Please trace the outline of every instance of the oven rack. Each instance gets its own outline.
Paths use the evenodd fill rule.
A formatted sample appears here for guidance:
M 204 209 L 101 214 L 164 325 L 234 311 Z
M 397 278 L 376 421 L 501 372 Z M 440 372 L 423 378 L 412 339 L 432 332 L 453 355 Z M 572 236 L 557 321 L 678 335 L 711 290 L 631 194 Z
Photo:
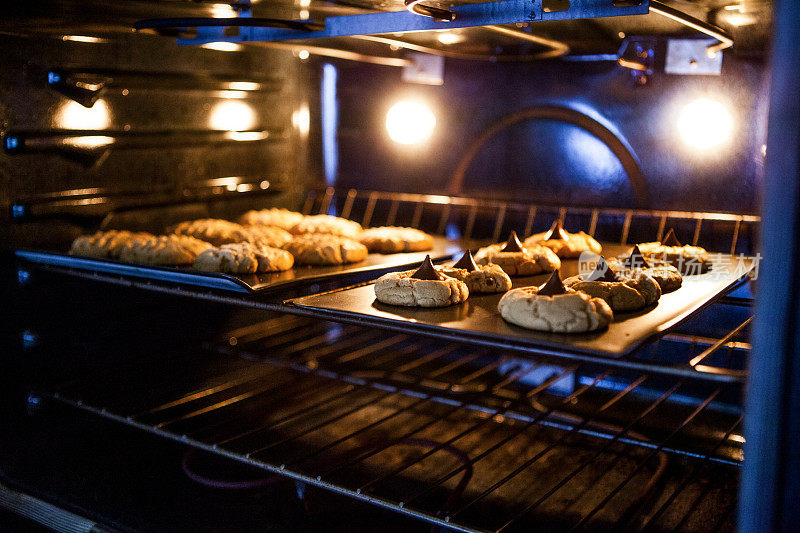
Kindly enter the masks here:
M 742 459 L 740 386 L 545 358 L 532 363 L 500 352 L 344 325 L 284 316 L 239 330 L 199 351 L 183 354 L 157 354 L 110 370 L 100 365 L 92 372 L 43 395 L 92 413 L 284 476 L 461 531 L 524 531 L 544 519 L 570 528 L 594 530 L 619 521 L 631 529 L 733 530 L 738 467 Z M 693 523 L 694 510 L 712 508 L 713 523 Z M 193 376 L 184 375 L 185 364 L 192 364 Z M 659 343 L 688 342 L 666 337 Z
M 687 242 L 725 253 L 755 254 L 755 240 L 760 218 L 752 215 L 627 209 L 545 206 L 453 196 L 336 189 L 331 188 L 307 190 L 300 209 L 304 214 L 329 213 L 358 221 L 364 225 L 408 225 L 438 234 L 445 234 L 470 246 L 489 240 L 497 240 L 512 228 L 522 235 L 546 229 L 555 217 L 562 219 L 570 230 L 582 229 L 604 241 L 625 244 L 639 241 L 659 239 L 667 228 L 674 226 L 680 235 L 691 235 Z M 742 359 L 749 351 L 749 345 L 739 341 L 749 330 L 753 298 L 746 290 L 741 294 L 726 295 L 702 313 L 710 316 L 724 306 L 746 309 L 747 314 L 721 334 L 705 336 L 713 339 L 706 343 L 701 335 L 693 335 L 692 350 L 702 350 L 671 360 L 659 356 L 659 344 L 652 345 L 625 358 L 613 360 L 567 351 L 521 349 L 512 344 L 494 340 L 470 340 L 474 343 L 495 349 L 515 350 L 528 355 L 554 357 L 585 363 L 596 363 L 645 372 L 653 372 L 725 382 L 744 382 L 746 366 Z M 331 319 L 312 310 L 283 304 L 286 299 L 306 294 L 341 288 L 341 282 L 314 280 L 293 292 L 280 295 L 245 295 L 227 294 L 205 288 L 162 283 L 100 272 L 87 272 L 39 264 L 38 269 L 69 274 L 73 276 L 186 297 L 320 319 Z M 428 334 L 410 327 L 392 330 L 420 336 Z M 336 317 L 337 322 L 359 326 L 358 319 Z M 363 277 L 348 279 L 351 283 L 369 280 Z M 725 343 L 717 343 L 718 338 L 726 338 Z M 451 337 L 455 343 L 463 339 Z M 727 364 L 732 357 L 734 365 Z

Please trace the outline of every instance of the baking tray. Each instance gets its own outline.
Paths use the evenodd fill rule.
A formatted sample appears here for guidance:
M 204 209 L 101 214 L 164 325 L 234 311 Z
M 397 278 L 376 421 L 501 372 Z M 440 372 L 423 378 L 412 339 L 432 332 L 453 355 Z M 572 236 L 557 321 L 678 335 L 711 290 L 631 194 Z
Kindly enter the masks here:
M 432 250 L 423 252 L 388 254 L 369 254 L 365 260 L 347 265 L 317 266 L 300 265 L 283 272 L 237 275 L 203 272 L 187 268 L 153 266 L 129 263 L 113 260 L 88 258 L 50 251 L 18 250 L 14 253 L 19 257 L 33 263 L 138 278 L 189 285 L 242 293 L 265 292 L 292 284 L 333 278 L 361 272 L 373 271 L 378 272 L 404 268 L 420 263 L 428 253 L 435 262 L 452 257 L 462 249 L 458 242 L 434 235 L 434 246 Z
M 620 358 L 662 335 L 681 322 L 710 304 L 743 282 L 753 265 L 750 259 L 745 260 L 744 267 L 736 269 L 738 260 L 731 265 L 730 256 L 720 256 L 709 273 L 684 277 L 683 286 L 676 291 L 663 295 L 656 305 L 641 311 L 615 314 L 615 321 L 608 328 L 595 332 L 571 334 L 531 331 L 508 323 L 501 318 L 497 306 L 502 294 L 482 295 L 471 295 L 466 302 L 450 307 L 431 309 L 386 305 L 375 300 L 373 283 L 289 300 L 284 304 L 306 311 L 311 311 L 322 318 L 345 319 L 364 325 L 371 325 L 404 331 L 420 332 L 453 340 L 468 341 L 505 348 L 521 348 L 559 355 L 565 351 L 603 357 Z M 545 283 L 550 274 L 528 277 L 512 278 L 514 288 Z M 565 278 L 578 272 L 577 260 L 562 261 L 561 275 Z M 631 246 L 604 245 L 604 254 L 608 257 L 626 253 Z

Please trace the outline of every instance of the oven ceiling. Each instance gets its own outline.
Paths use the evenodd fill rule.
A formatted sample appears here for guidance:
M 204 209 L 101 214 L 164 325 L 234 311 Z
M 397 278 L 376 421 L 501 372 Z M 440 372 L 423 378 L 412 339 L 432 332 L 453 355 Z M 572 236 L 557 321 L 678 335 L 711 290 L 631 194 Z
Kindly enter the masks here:
M 15 3 L 1 8 L 0 30 L 9 33 L 35 33 L 94 34 L 129 33 L 134 22 L 143 19 L 177 17 L 236 17 L 237 2 L 188 1 L 184 0 L 121 2 L 102 0 L 89 1 L 63 0 L 59 1 Z M 538 22 L 517 29 L 569 45 L 571 55 L 617 53 L 624 36 L 656 35 L 667 36 L 693 36 L 699 33 L 669 19 L 652 13 L 648 15 L 608 18 Z M 699 19 L 721 27 L 735 40 L 734 54 L 762 54 L 767 49 L 771 26 L 772 3 L 765 0 L 677 0 L 664 3 Z M 456 42 L 443 44 L 439 38 L 440 32 L 420 32 L 389 36 L 444 51 L 485 56 L 534 55 L 545 49 L 538 44 L 479 28 L 453 30 Z M 402 0 L 349 0 L 345 1 L 297 0 L 261 0 L 252 4 L 251 16 L 294 20 L 308 18 L 321 22 L 327 17 L 405 9 Z M 317 39 L 312 44 L 386 56 L 403 56 L 403 51 L 392 50 L 388 44 L 371 43 L 352 38 Z M 433 2 L 429 4 L 444 7 L 471 2 Z

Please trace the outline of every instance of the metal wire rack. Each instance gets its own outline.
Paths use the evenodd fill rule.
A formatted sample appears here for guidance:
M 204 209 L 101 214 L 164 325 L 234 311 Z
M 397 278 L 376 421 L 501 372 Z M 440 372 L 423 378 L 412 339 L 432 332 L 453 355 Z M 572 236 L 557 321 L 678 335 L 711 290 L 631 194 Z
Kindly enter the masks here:
M 439 234 L 447 234 L 457 238 L 499 241 L 511 229 L 524 236 L 549 228 L 555 218 L 562 220 L 568 229 L 573 231 L 582 230 L 601 241 L 623 244 L 660 240 L 669 228 L 674 227 L 678 237 L 687 244 L 703 246 L 711 251 L 735 254 L 755 255 L 755 239 L 760 217 L 754 215 L 706 212 L 694 212 L 566 206 L 549 206 L 523 202 L 440 195 L 338 189 L 330 187 L 325 189 L 312 189 L 307 192 L 301 209 L 303 213 L 330 213 L 358 221 L 365 226 L 392 225 L 409 225 Z
M 733 530 L 738 466 L 742 459 L 740 385 L 543 358 L 534 361 L 471 346 L 302 318 L 283 316 L 237 330 L 189 354 L 157 355 L 110 369 L 99 365 L 95 372 L 55 388 L 50 398 L 198 448 L 459 531 L 599 530 L 609 526 L 637 530 Z M 663 338 L 661 344 L 728 346 L 731 350 L 744 349 L 731 339 Z

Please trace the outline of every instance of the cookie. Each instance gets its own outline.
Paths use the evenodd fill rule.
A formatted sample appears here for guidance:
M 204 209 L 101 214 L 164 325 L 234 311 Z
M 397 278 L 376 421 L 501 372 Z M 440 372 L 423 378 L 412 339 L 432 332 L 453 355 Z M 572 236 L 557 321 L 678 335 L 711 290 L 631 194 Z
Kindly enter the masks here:
M 192 267 L 198 270 L 210 272 L 217 272 L 235 274 L 241 274 L 254 273 L 257 271 L 258 263 L 252 247 L 249 243 L 226 244 L 218 248 L 216 247 L 209 248 L 200 253 L 194 261 Z
M 444 275 L 438 271 L 431 262 L 429 255 L 416 271 L 396 272 L 387 274 L 378 279 L 374 285 L 375 297 L 380 302 L 392 305 L 416 307 L 445 307 L 463 302 L 469 297 L 469 291 L 465 282 Z
M 281 208 L 268 208 L 270 209 L 252 210 L 247 212 L 240 216 L 239 223 L 243 225 L 261 225 L 277 227 L 287 230 L 302 220 L 305 216 L 300 213 Z
M 581 231 L 577 233 L 570 233 L 563 229 L 561 220 L 556 220 L 547 232 L 532 235 L 525 239 L 522 245 L 527 246 L 538 244 L 551 249 L 561 258 L 574 258 L 586 251 L 600 254 L 602 250 L 602 246 L 591 236 Z
M 505 292 L 511 289 L 512 285 L 511 279 L 498 265 L 490 264 L 480 266 L 475 263 L 470 250 L 467 250 L 457 263 L 451 266 L 437 267 L 438 271 L 447 276 L 463 281 L 467 286 L 470 293 L 500 293 Z
M 561 282 L 558 270 L 555 270 L 548 281 L 542 286 L 513 289 L 503 295 L 498 305 L 498 309 L 503 319 L 513 324 L 529 329 L 541 331 L 573 333 L 593 331 L 607 326 L 613 319 L 613 312 L 605 300 L 565 287 Z
M 281 249 L 265 246 L 261 246 L 245 242 L 241 243 L 223 245 L 218 248 L 210 248 L 205 250 L 198 255 L 193 264 L 193 268 L 204 271 L 242 274 L 260 272 L 271 272 L 288 270 L 294 264 L 294 259 L 290 253 Z
M 339 217 L 327 215 L 315 215 L 305 217 L 289 228 L 290 232 L 297 235 L 304 234 L 326 234 L 342 236 L 356 239 L 362 230 L 361 225 L 353 221 Z
M 503 243 L 493 244 L 478 250 L 474 257 L 476 264 L 480 265 L 495 264 L 499 266 L 510 276 L 525 276 L 534 275 L 544 272 L 550 272 L 561 267 L 561 262 L 557 255 L 549 248 L 536 244 L 528 246 L 524 246 L 519 242 L 516 233 L 512 231 L 507 242 Z
M 220 246 L 224 244 L 247 242 L 252 240 L 252 236 L 244 227 L 239 224 L 220 219 L 198 219 L 196 220 L 182 222 L 173 227 L 171 233 L 193 237 L 212 244 L 215 246 Z
M 431 235 L 413 228 L 405 227 L 384 226 L 365 229 L 358 236 L 358 240 L 367 247 L 370 252 L 383 253 L 395 253 L 425 251 L 433 248 L 433 239 Z
M 681 274 L 686 275 L 701 274 L 711 269 L 711 260 L 707 251 L 701 247 L 686 245 L 682 245 L 675 236 L 674 232 L 671 228 L 661 242 L 652 242 L 642 243 L 638 245 L 642 255 L 657 266 L 664 263 L 674 266 Z
M 156 265 L 191 265 L 199 254 L 213 245 L 209 243 L 189 236 L 172 234 L 155 237 L 141 237 L 132 239 L 125 244 L 119 258 L 129 262 Z
M 91 235 L 86 235 L 80 236 L 73 241 L 69 253 L 73 255 L 77 255 L 95 258 L 103 258 L 118 259 L 125 244 L 135 238 L 150 238 L 155 239 L 155 236 L 148 233 L 140 232 L 135 233 L 128 231 L 108 230 L 110 231 L 99 231 Z
M 279 227 L 262 225 L 246 225 L 242 227 L 250 236 L 249 242 L 256 243 L 262 245 L 276 248 L 280 248 L 292 239 L 292 235 L 287 231 Z
M 564 280 L 564 285 L 569 288 L 586 293 L 592 297 L 601 298 L 607 302 L 613 311 L 631 311 L 641 309 L 658 301 L 661 295 L 661 290 L 658 284 L 654 279 L 638 270 L 624 273 L 615 273 L 608 265 L 602 257 L 600 257 L 595 270 L 587 275 L 580 275 L 571 277 Z
M 661 288 L 662 294 L 674 291 L 682 286 L 682 276 L 676 267 L 668 264 L 663 264 L 656 266 L 651 266 L 642 255 L 637 244 L 628 257 L 623 259 L 615 258 L 608 259 L 608 266 L 616 273 L 621 273 L 629 276 L 632 271 L 638 270 L 649 276 L 655 280 Z
M 316 234 L 296 235 L 291 241 L 284 245 L 283 249 L 291 253 L 297 264 L 328 265 L 358 262 L 366 258 L 368 251 L 366 246 L 352 239 L 334 235 Z

